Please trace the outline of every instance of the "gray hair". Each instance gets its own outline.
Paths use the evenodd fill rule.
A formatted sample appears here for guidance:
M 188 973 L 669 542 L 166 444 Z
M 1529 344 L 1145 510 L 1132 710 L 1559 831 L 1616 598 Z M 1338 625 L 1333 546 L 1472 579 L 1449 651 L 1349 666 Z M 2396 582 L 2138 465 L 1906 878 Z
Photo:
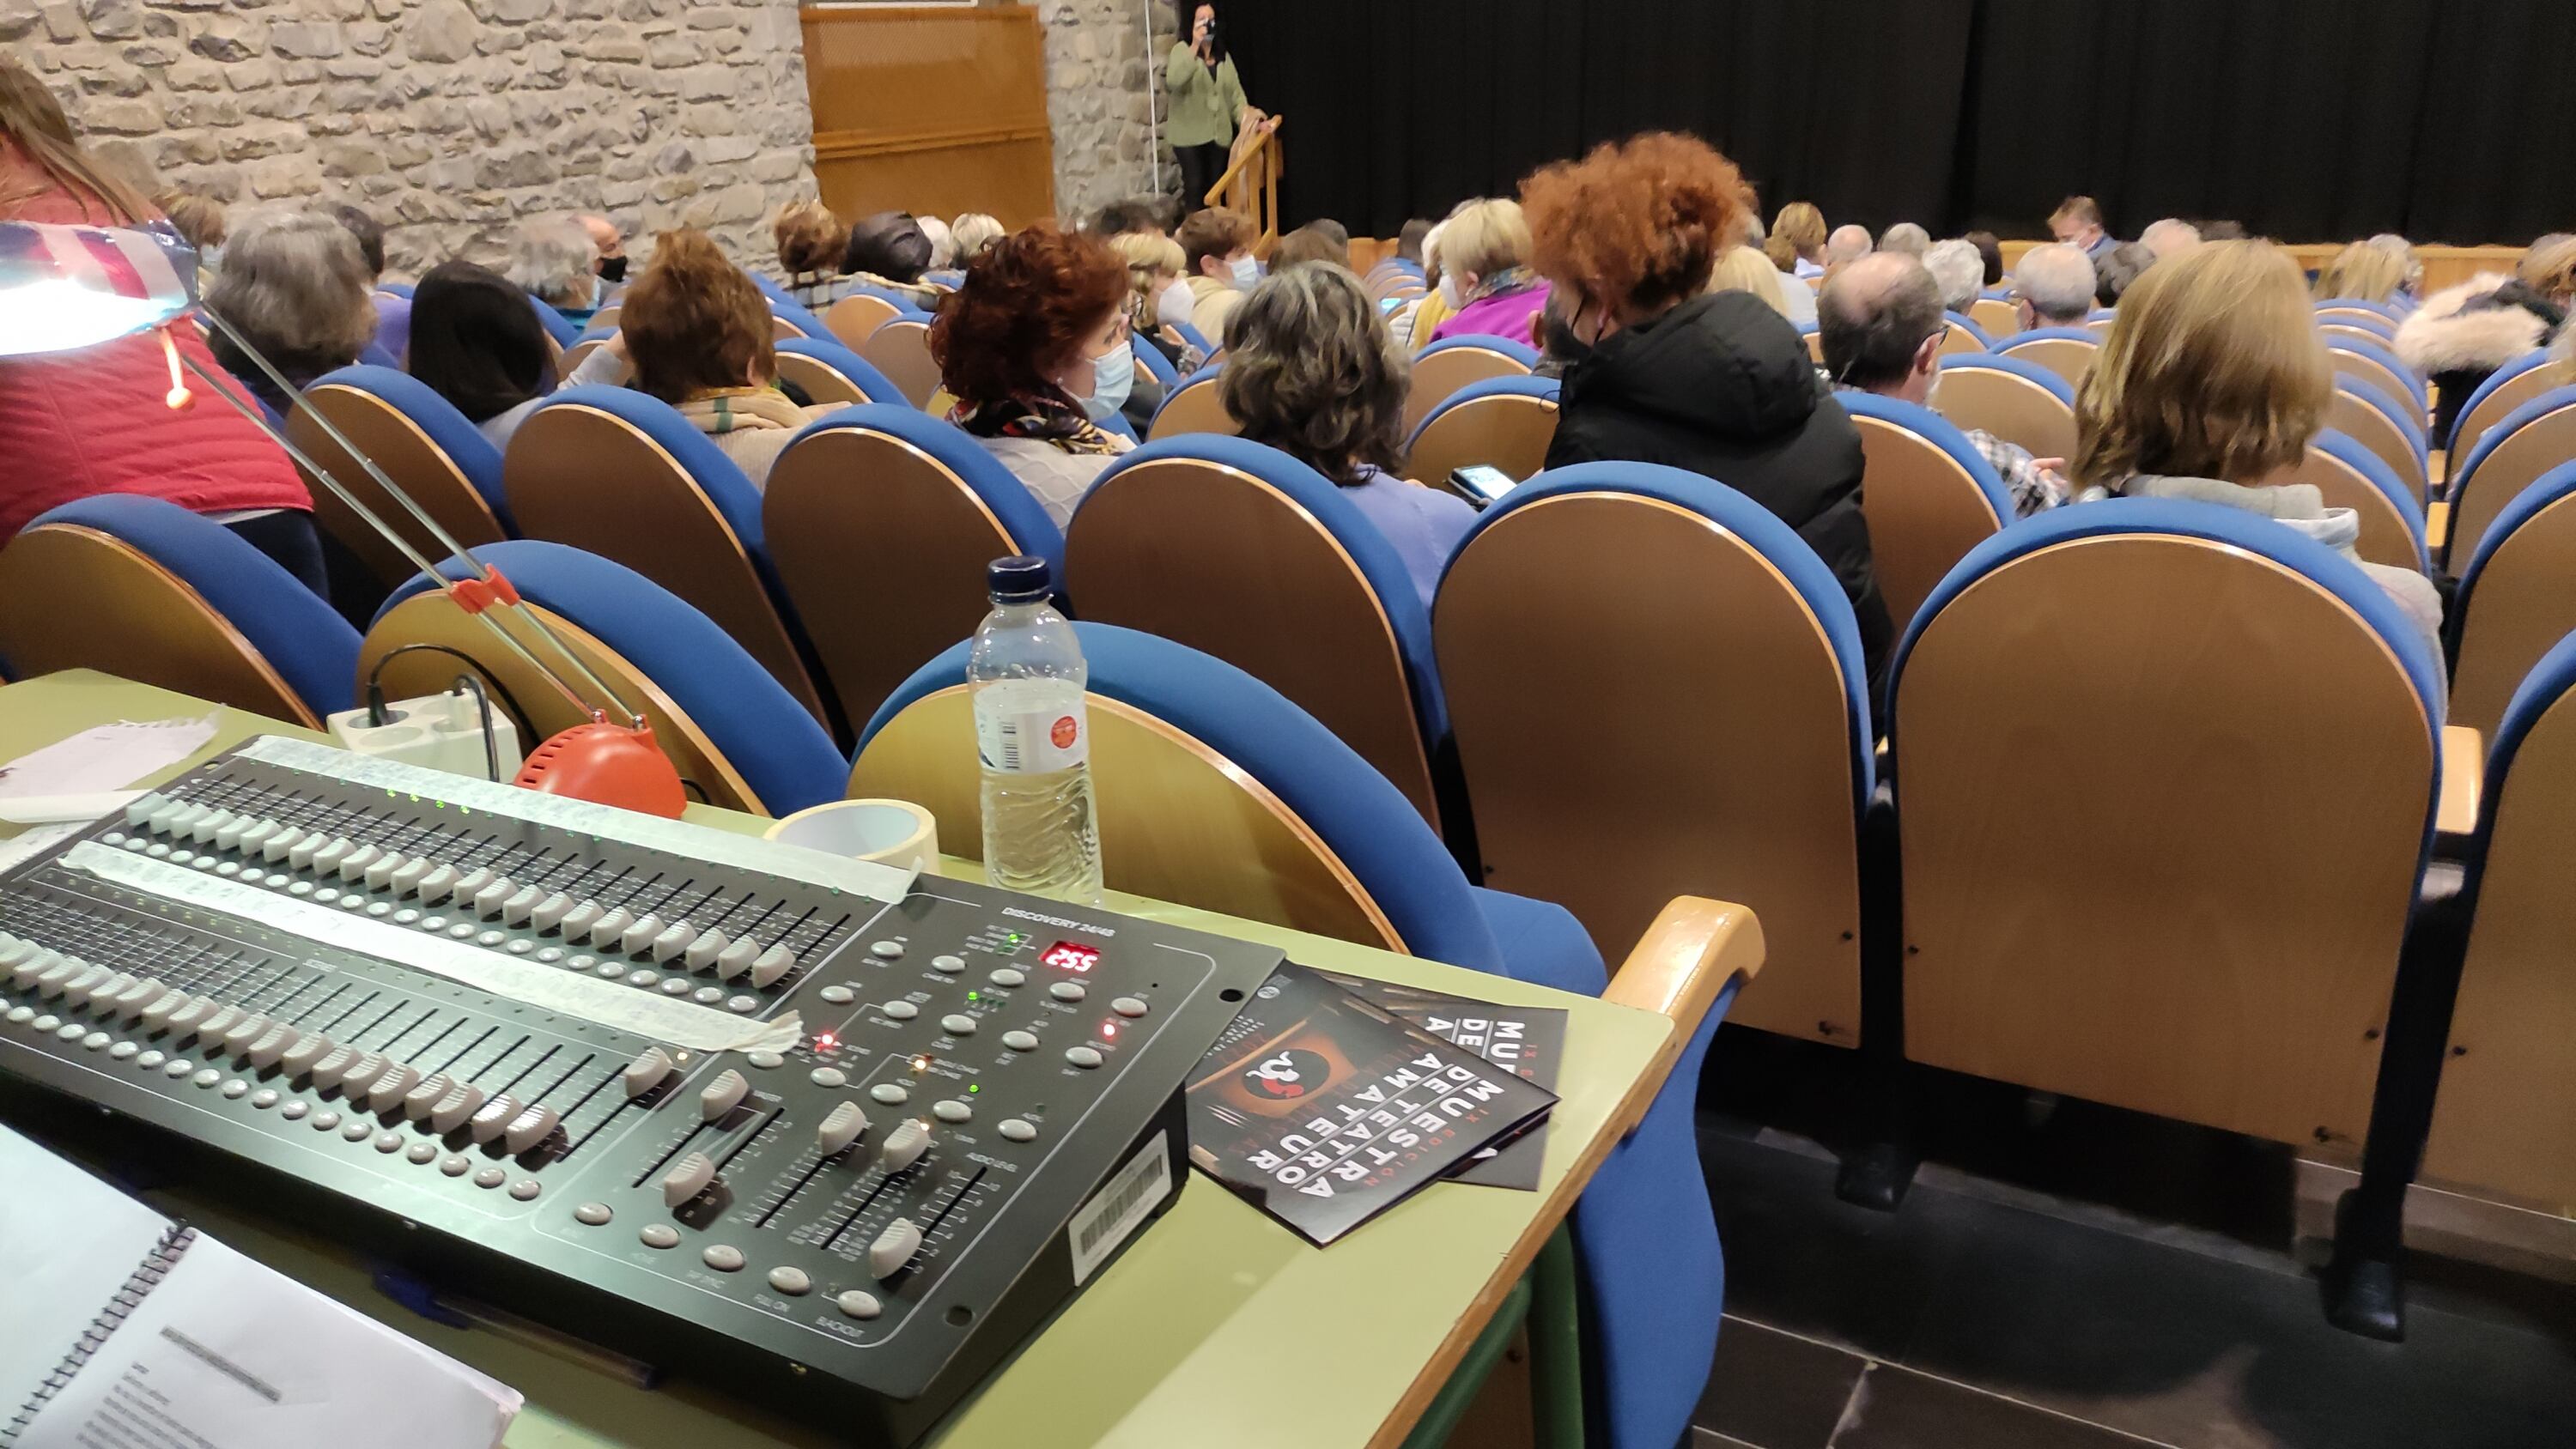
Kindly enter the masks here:
M 1876 250 L 1906 253 L 1920 258 L 1928 251 L 1930 244 L 1929 233 L 1924 227 L 1911 222 L 1899 222 L 1888 227 L 1879 239 Z
M 1948 239 L 1932 245 L 1922 259 L 1937 284 L 1946 310 L 1965 314 L 1983 290 L 1984 269 L 1983 257 L 1974 243 L 1961 239 Z
M 1007 231 L 995 217 L 980 213 L 966 213 L 958 216 L 950 226 L 950 237 L 954 261 L 961 264 L 979 254 L 992 243 L 1005 235 Z
M 916 223 L 933 248 L 927 270 L 946 270 L 956 262 L 956 256 L 952 232 L 948 224 L 940 219 L 932 216 L 916 217 Z
M 2083 324 L 2094 307 L 2096 279 L 2093 263 L 2082 249 L 2067 243 L 2051 243 L 2030 248 L 2022 257 L 2012 273 L 2014 289 L 2030 302 L 2041 326 L 2070 326 Z
M 205 305 L 244 334 L 255 348 L 291 378 L 305 380 L 352 362 L 372 338 L 377 320 L 371 297 L 373 279 L 355 238 L 332 215 L 316 210 L 268 208 L 251 212 L 231 228 L 222 266 L 204 297 Z M 253 376 L 252 364 L 234 354 L 229 339 L 217 330 L 217 354 L 230 367 Z
M 1922 262 L 1902 252 L 1877 254 L 1844 266 L 1822 288 L 1817 299 L 1820 341 L 1824 362 L 1836 381 L 1868 392 L 1901 383 L 1913 371 L 1914 359 L 1926 341 L 1944 332 L 1943 305 L 1934 276 Z
M 1367 482 L 1366 465 L 1392 470 L 1402 466 L 1403 414 L 1410 386 L 1410 360 L 1393 342 L 1382 316 L 1357 278 L 1340 266 L 1320 261 L 1279 271 L 1253 288 L 1227 320 L 1228 359 L 1219 379 L 1222 403 L 1244 437 L 1291 454 L 1344 487 Z
M 598 253 L 586 227 L 571 217 L 555 217 L 525 223 L 514 240 L 508 276 L 512 282 L 551 306 L 580 308 L 591 307 L 596 295 L 595 269 Z
M 1834 229 L 1828 238 L 1824 250 L 1825 259 L 1829 262 L 1847 262 L 1869 253 L 1873 244 L 1871 234 L 1863 227 L 1856 224 L 1846 224 Z
M 2198 245 L 2203 239 L 2197 226 L 2177 218 L 2164 218 L 2150 224 L 2140 234 L 2138 242 L 2156 255 L 2159 260 L 2171 257 Z

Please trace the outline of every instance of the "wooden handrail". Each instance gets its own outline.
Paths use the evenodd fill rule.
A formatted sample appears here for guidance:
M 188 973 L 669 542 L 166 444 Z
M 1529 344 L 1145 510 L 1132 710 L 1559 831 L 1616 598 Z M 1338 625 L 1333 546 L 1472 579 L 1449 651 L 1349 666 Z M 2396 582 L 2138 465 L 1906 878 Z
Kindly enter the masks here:
M 1256 232 L 1255 251 L 1265 257 L 1278 238 L 1277 189 L 1281 155 L 1278 145 L 1278 118 L 1271 118 L 1270 128 L 1261 132 L 1203 196 L 1202 204 L 1210 207 L 1228 205 L 1230 196 L 1240 187 L 1243 204 L 1234 208 L 1252 216 Z

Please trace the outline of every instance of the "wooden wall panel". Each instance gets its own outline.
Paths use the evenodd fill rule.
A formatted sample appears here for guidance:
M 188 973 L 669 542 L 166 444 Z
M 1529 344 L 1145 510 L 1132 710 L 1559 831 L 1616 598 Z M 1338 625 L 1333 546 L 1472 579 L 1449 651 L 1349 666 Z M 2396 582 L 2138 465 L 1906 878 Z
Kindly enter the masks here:
M 948 218 L 967 211 L 988 211 L 1014 229 L 1054 211 L 1052 135 L 1047 113 L 1042 40 L 1037 11 L 1030 6 L 963 7 L 867 5 L 806 7 L 800 10 L 815 134 L 816 172 L 823 200 L 846 218 L 894 208 Z

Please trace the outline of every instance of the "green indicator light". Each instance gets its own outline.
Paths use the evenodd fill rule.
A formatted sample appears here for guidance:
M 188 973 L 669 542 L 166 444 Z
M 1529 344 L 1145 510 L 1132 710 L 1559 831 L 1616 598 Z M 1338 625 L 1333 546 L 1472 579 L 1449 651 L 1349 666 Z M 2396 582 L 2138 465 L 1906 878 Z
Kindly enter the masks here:
M 967 1090 L 970 1095 L 980 1094 L 980 1084 L 970 1084 Z
M 967 999 L 971 1002 L 979 1000 L 980 996 L 979 992 L 970 990 Z

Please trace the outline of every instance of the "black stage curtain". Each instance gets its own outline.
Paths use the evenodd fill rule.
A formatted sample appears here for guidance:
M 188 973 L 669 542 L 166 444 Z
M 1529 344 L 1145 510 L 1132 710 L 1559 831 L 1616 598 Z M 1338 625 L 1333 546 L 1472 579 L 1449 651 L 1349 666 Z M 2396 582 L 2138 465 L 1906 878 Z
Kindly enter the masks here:
M 2576 0 L 1700 0 L 1225 0 L 1226 34 L 1254 103 L 1288 116 L 1289 166 L 1281 202 L 1290 222 L 1333 216 L 1359 234 L 1389 236 L 1410 216 L 1438 216 L 1463 197 L 1510 193 L 1532 168 L 1643 128 L 1683 129 L 1704 136 L 1742 165 L 1769 209 L 1796 197 L 1816 201 L 1835 223 L 1919 220 L 1941 234 L 1980 225 L 2006 235 L 2037 235 L 2058 198 L 2080 190 L 2100 197 L 2124 236 L 2162 215 L 2235 218 L 2257 233 L 2313 242 L 2394 229 L 2426 242 L 2516 242 L 2576 223 L 2576 107 L 2565 104 L 2563 72 L 2576 49 Z

